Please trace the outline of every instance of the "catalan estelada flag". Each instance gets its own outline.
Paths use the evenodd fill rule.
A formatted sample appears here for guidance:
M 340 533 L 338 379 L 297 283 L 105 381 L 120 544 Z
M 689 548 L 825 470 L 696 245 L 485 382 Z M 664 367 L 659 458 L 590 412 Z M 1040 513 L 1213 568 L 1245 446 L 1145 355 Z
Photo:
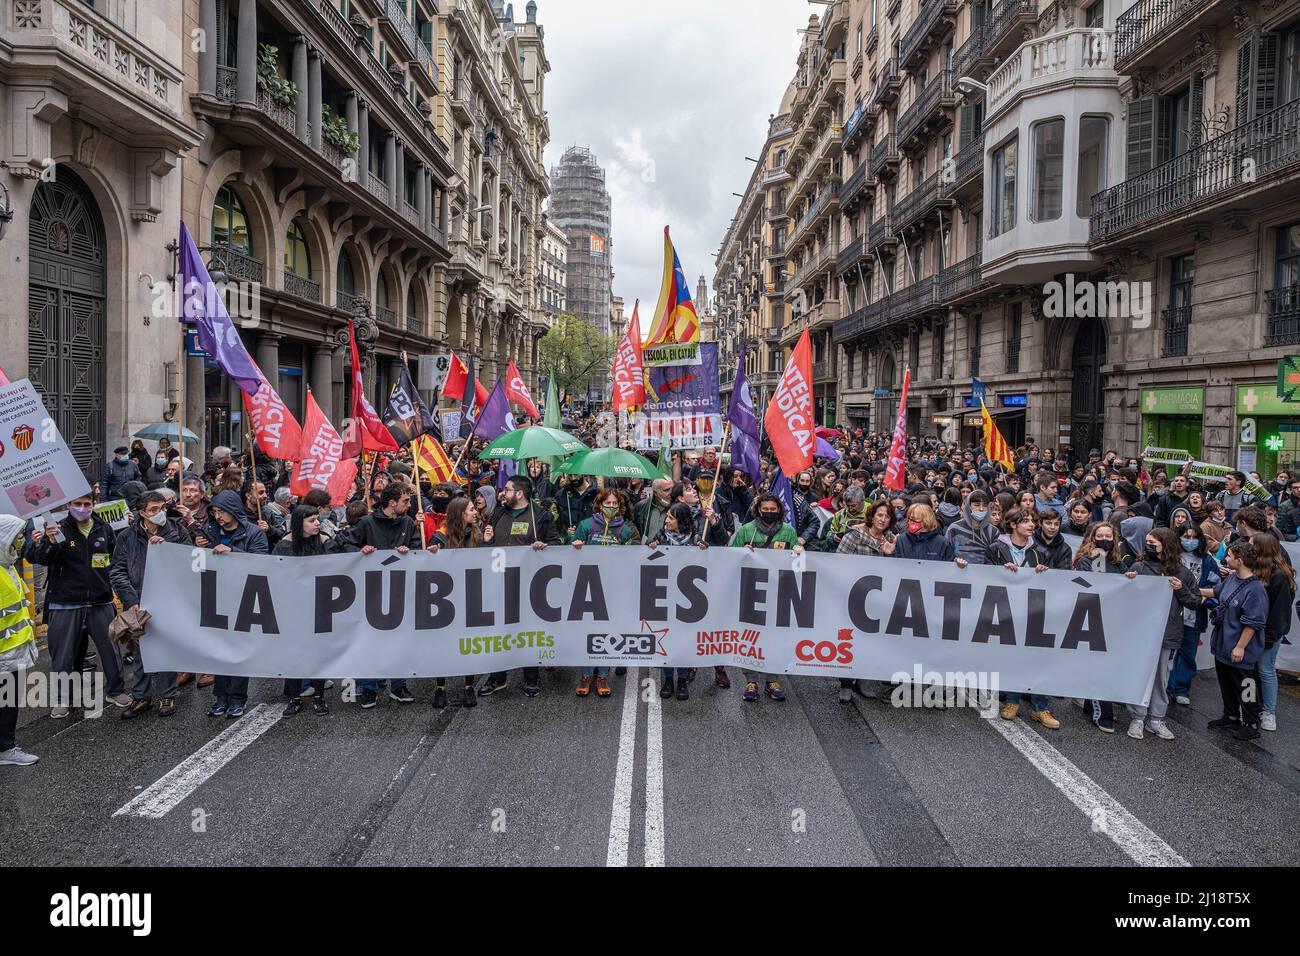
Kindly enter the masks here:
M 1011 450 L 993 421 L 992 417 L 982 399 L 981 402 L 981 416 L 984 439 L 984 450 L 986 458 L 999 464 L 1009 472 L 1014 471 L 1014 462 Z
M 429 477 L 432 484 L 440 484 L 449 482 L 452 474 L 452 464 L 440 443 L 426 432 L 411 442 L 412 455 L 417 459 L 421 472 Z
M 666 225 L 664 232 L 664 268 L 660 294 L 649 336 L 642 347 L 681 343 L 698 343 L 700 336 L 700 322 L 681 265 L 669 235 L 669 229 Z

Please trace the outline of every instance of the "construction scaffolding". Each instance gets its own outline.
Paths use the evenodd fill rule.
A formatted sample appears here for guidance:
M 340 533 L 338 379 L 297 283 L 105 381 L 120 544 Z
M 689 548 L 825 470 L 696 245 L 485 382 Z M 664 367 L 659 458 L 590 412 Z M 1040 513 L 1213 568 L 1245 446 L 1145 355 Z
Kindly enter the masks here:
M 559 164 L 551 169 L 550 219 L 565 232 L 568 242 L 566 311 L 578 316 L 605 334 L 609 334 L 612 294 L 611 200 L 606 187 L 606 177 L 593 152 L 587 147 L 573 146 L 565 151 Z

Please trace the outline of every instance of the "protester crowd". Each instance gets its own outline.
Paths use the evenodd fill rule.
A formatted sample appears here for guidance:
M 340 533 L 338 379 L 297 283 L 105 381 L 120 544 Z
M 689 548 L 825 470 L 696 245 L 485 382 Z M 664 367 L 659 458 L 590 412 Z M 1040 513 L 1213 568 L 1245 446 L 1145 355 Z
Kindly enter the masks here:
M 143 672 L 136 644 L 109 640 L 115 614 L 139 608 L 146 562 L 152 546 L 167 541 L 223 552 L 308 556 L 343 552 L 493 547 L 741 547 L 1004 566 L 1011 574 L 1059 569 L 1162 578 L 1169 582 L 1169 611 L 1148 706 L 1125 706 L 1128 737 L 1174 737 L 1166 718 L 1171 706 L 1189 707 L 1198 647 L 1209 633 L 1223 713 L 1209 725 L 1245 740 L 1277 728 L 1277 654 L 1290 626 L 1295 577 L 1282 541 L 1296 541 L 1300 519 L 1300 477 L 1282 471 L 1271 480 L 1235 472 L 1220 481 L 1194 477 L 1094 449 L 1080 457 L 1025 441 L 1010 472 L 987 461 L 978 448 L 912 438 L 907 448 L 904 489 L 884 488 L 889 434 L 838 434 L 829 456 L 791 479 L 787 496 L 773 460 L 765 456 L 760 487 L 713 449 L 672 455 L 672 475 L 652 480 L 554 476 L 542 461 L 529 461 L 508 477 L 470 448 L 449 483 L 418 482 L 406 452 L 375 457 L 359 474 L 350 502 L 336 508 L 325 491 L 293 496 L 283 464 L 217 447 L 205 463 L 189 462 L 164 440 L 151 454 L 141 442 L 115 451 L 92 495 L 72 501 L 57 526 L 0 517 L 0 676 L 35 666 L 35 622 L 44 622 L 52 675 L 74 674 L 98 660 L 108 701 L 124 720 L 175 715 L 180 692 L 211 693 L 210 717 L 236 719 L 246 712 L 248 677 Z M 329 714 L 328 692 L 346 676 L 307 675 L 284 682 L 285 717 L 300 713 L 307 699 L 317 715 Z M 418 699 L 406 680 L 347 680 L 357 706 L 373 709 L 383 697 L 402 705 Z M 1049 730 L 1061 726 L 1050 699 L 1011 691 L 1002 694 L 1000 717 L 1013 720 L 1022 712 Z M 449 678 L 465 708 L 510 687 L 509 673 Z M 0 704 L 0 765 L 28 765 L 37 759 L 16 746 L 17 707 Z M 743 669 L 741 694 L 746 701 L 785 699 L 778 676 Z M 659 688 L 662 698 L 689 699 L 695 668 L 663 668 Z M 580 668 L 575 687 L 578 697 L 611 697 L 608 668 Z M 16 566 L 20 558 L 44 571 L 40 608 L 30 607 Z M 1115 732 L 1117 704 L 1084 700 L 1083 716 L 1105 733 Z M 118 499 L 130 508 L 127 526 L 115 530 L 94 511 L 96 502 Z M 839 700 L 888 695 L 890 686 L 842 679 Z M 522 692 L 531 698 L 541 691 L 540 667 L 522 668 Z M 440 708 L 452 702 L 445 677 L 435 681 L 430 702 Z M 570 430 L 593 440 L 601 425 L 591 416 Z M 49 716 L 66 719 L 76 700 L 54 700 Z M 731 687 L 728 669 L 715 666 L 712 680 L 720 688 Z

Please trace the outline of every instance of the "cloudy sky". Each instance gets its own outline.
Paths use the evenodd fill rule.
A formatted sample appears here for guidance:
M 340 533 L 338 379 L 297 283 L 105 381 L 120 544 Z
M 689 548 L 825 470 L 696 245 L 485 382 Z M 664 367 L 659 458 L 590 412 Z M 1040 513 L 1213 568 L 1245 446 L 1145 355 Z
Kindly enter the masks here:
M 552 66 L 545 96 L 552 136 L 546 159 L 549 169 L 570 145 L 589 146 L 605 169 L 612 199 L 615 293 L 624 297 L 629 316 L 634 298 L 641 297 L 643 326 L 647 328 L 661 281 L 663 225 L 668 224 L 693 293 L 701 273 L 712 283 L 715 253 L 739 201 L 732 193 L 743 191 L 754 166 L 743 157 L 756 155 L 766 135 L 767 124 L 793 74 L 799 38 L 796 31 L 824 7 L 804 0 L 621 0 L 539 0 L 539 20 L 546 29 L 546 50 Z M 522 2 L 515 4 L 517 18 L 523 19 Z

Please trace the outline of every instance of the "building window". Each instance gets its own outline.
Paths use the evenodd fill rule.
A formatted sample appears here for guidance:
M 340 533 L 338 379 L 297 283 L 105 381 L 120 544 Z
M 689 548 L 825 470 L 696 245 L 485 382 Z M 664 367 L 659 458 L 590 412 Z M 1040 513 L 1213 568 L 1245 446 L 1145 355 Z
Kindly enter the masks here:
M 1109 118 L 1099 116 L 1083 116 L 1080 120 L 1080 130 L 1078 160 L 1076 214 L 1081 218 L 1091 218 L 1092 197 L 1108 187 L 1107 157 L 1109 128 Z
M 1016 171 L 1017 139 L 1013 138 L 992 153 L 990 202 L 992 211 L 990 222 L 990 238 L 996 237 L 1013 228 L 1016 223 Z
M 946 341 L 946 325 L 940 324 L 933 329 L 932 352 L 932 378 L 939 379 L 943 378 L 943 364 Z
M 312 270 L 310 254 L 300 223 L 296 220 L 291 223 L 286 233 L 286 243 L 284 264 L 286 271 L 303 278 L 312 279 Z
M 219 189 L 214 201 L 212 224 L 212 244 L 225 246 L 251 256 L 253 249 L 247 215 L 239 198 L 229 187 L 224 186 Z
M 982 315 L 978 314 L 969 319 L 969 355 L 970 375 L 975 378 L 980 372 L 981 342 L 982 336 Z
M 1031 220 L 1037 222 L 1053 221 L 1060 218 L 1062 211 L 1064 119 L 1054 119 L 1036 124 L 1032 130 L 1033 154 L 1033 179 L 1030 215 Z
M 1007 373 L 1015 373 L 1019 372 L 1022 331 L 1022 307 L 1020 303 L 1013 303 L 1009 308 L 1007 323 L 1007 360 L 1006 369 Z
M 1194 257 L 1190 254 L 1173 257 L 1170 261 L 1170 279 L 1169 308 L 1165 310 L 1163 317 L 1163 343 L 1162 354 L 1167 357 L 1174 356 L 1184 356 L 1188 354 L 1188 329 L 1191 313 L 1192 288 L 1194 281 Z
M 1105 4 L 1104 0 L 1096 0 L 1086 8 L 1085 15 L 1085 27 L 1090 28 L 1099 29 L 1104 27 L 1105 17 Z
M 1275 276 L 1274 284 L 1276 288 L 1283 288 L 1300 286 L 1300 224 L 1293 224 L 1277 229 L 1277 238 Z

